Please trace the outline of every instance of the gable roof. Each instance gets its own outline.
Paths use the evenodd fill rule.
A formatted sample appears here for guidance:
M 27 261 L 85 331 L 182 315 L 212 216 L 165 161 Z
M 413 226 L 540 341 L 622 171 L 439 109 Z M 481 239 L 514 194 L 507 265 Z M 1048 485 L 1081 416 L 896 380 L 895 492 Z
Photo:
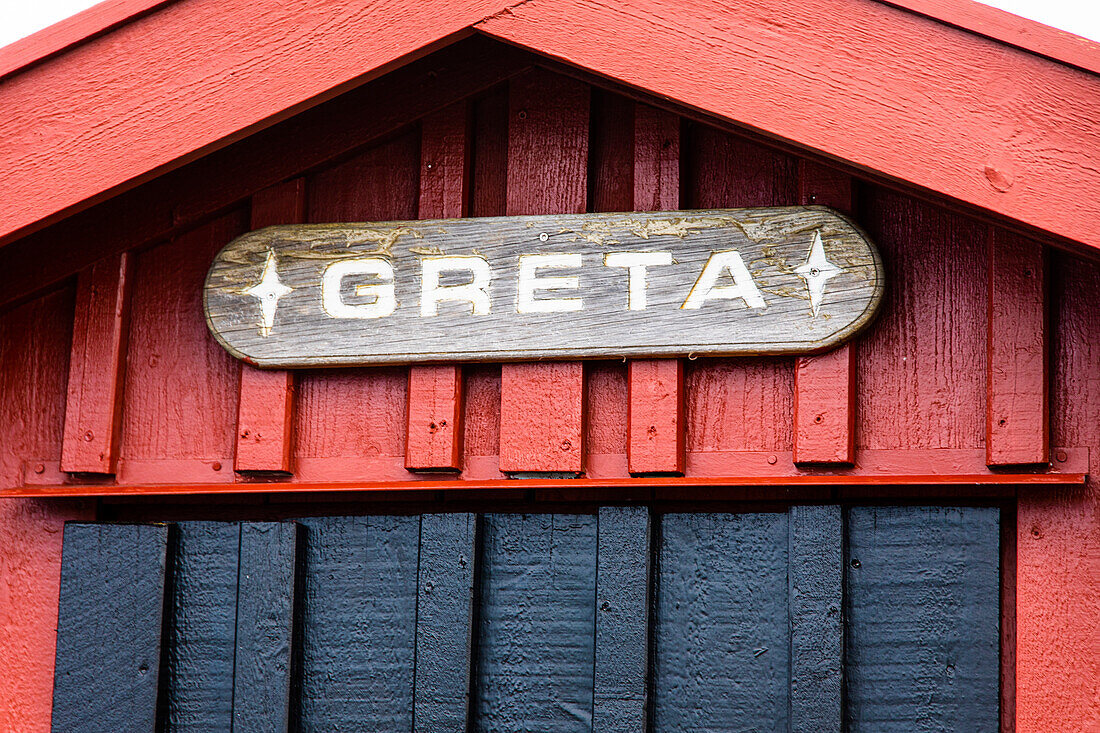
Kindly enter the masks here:
M 0 245 L 200 157 L 475 32 L 489 35 L 855 167 L 961 202 L 1057 237 L 1100 249 L 1100 46 L 1020 19 L 975 11 L 975 3 L 934 0 L 816 0 L 810 3 L 758 0 L 719 5 L 706 0 L 637 0 L 627 3 L 586 0 L 447 0 L 399 5 L 326 0 L 114 0 L 0 54 L 0 172 Z M 1015 20 L 1022 31 L 1011 44 Z

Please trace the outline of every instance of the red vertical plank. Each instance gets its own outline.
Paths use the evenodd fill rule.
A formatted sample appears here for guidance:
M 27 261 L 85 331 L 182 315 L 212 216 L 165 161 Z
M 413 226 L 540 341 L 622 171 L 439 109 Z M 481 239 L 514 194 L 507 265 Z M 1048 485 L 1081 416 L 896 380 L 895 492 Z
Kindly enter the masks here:
M 1042 246 L 994 227 L 990 232 L 990 277 L 988 315 L 988 349 L 986 446 L 987 464 L 991 466 L 1046 463 L 1049 459 L 1047 348 L 1045 331 L 1046 313 L 1046 271 Z
M 414 366 L 409 371 L 407 416 L 408 421 L 405 466 L 412 471 L 461 471 L 462 405 L 462 370 L 454 365 Z M 469 117 L 466 103 L 459 103 L 428 116 L 421 124 L 419 219 L 458 218 L 467 215 L 468 185 L 470 174 Z
M 683 382 L 683 362 L 676 359 L 630 361 L 628 376 L 628 469 L 631 474 L 683 473 L 685 437 Z M 678 210 L 680 183 L 679 116 L 638 103 L 634 116 L 633 207 L 636 211 Z
M 795 463 L 834 464 L 852 464 L 854 460 L 856 373 L 856 353 L 853 345 L 847 344 L 824 354 L 798 358 L 796 364 L 793 409 L 793 458 Z M 852 184 L 849 175 L 806 161 L 801 161 L 799 170 L 800 198 L 802 203 L 829 206 L 848 215 L 852 209 Z
M 79 274 L 78 281 L 61 460 L 62 471 L 115 474 L 121 428 L 121 416 L 132 277 L 132 257 L 124 253 L 105 258 Z
M 290 473 L 291 468 L 294 385 L 293 373 L 286 370 L 261 370 L 242 364 L 238 410 L 235 469 L 242 472 L 253 471 Z M 258 192 L 252 197 L 251 228 L 256 229 L 271 225 L 299 223 L 305 221 L 305 185 L 303 179 L 297 178 Z
M 510 87 L 507 192 L 507 215 L 528 214 L 584 213 L 587 202 L 588 130 L 590 91 L 585 84 L 538 69 L 514 80 Z M 502 367 L 501 397 L 500 469 L 507 472 L 550 471 L 580 473 L 583 469 L 584 397 L 584 370 L 581 362 L 507 364 Z

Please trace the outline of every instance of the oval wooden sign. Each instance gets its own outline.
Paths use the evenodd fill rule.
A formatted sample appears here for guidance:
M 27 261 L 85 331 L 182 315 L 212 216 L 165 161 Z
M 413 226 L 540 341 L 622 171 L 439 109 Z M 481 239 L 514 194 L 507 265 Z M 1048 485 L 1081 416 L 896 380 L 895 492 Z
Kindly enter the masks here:
M 352 224 L 273 226 L 243 235 L 226 246 L 215 258 L 205 285 L 205 312 L 212 334 L 230 353 L 255 365 L 274 368 L 455 361 L 484 361 L 641 356 L 788 354 L 820 352 L 847 340 L 871 320 L 883 294 L 883 270 L 877 251 L 862 232 L 847 219 L 826 207 L 780 207 L 749 209 L 455 219 Z

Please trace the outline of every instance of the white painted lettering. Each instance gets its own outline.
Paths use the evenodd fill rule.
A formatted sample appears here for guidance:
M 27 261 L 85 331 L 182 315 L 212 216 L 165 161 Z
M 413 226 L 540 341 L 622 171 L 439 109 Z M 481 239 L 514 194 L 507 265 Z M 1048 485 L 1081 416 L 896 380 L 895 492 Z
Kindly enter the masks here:
M 712 253 L 684 303 L 681 309 L 700 309 L 707 300 L 718 300 L 743 299 L 750 308 L 765 308 L 766 304 L 761 294 L 738 252 L 733 250 Z M 720 286 L 716 283 L 725 271 L 733 278 L 733 284 Z
M 466 302 L 471 304 L 471 312 L 475 315 L 484 315 L 490 312 L 490 296 L 488 290 L 492 276 L 491 268 L 484 258 L 476 256 L 441 256 L 422 258 L 422 286 L 420 314 L 422 317 L 435 316 L 438 312 L 438 303 L 446 301 Z M 440 274 L 445 271 L 466 271 L 471 273 L 471 281 L 463 284 L 446 286 L 440 285 Z
M 604 262 L 605 266 L 628 268 L 628 310 L 645 310 L 647 305 L 646 293 L 647 289 L 647 268 L 652 266 L 669 265 L 673 264 L 673 256 L 671 252 L 656 252 L 634 251 L 630 252 L 613 252 L 605 255 Z
M 326 313 L 333 318 L 352 318 L 365 319 L 385 317 L 393 313 L 396 308 L 393 267 L 387 260 L 380 258 L 358 258 L 338 261 L 328 266 L 323 273 L 321 284 L 322 305 Z M 344 301 L 342 291 L 343 279 L 353 275 L 364 275 L 376 278 L 382 282 L 357 284 L 353 292 L 359 297 L 374 297 L 373 301 L 360 304 L 350 304 Z
M 553 298 L 535 299 L 535 291 L 576 290 L 579 286 L 579 276 L 555 276 L 539 277 L 537 271 L 541 268 L 555 269 L 578 268 L 582 267 L 582 256 L 579 252 L 569 254 L 533 254 L 520 256 L 517 289 L 517 313 L 541 313 L 578 311 L 583 309 L 582 298 Z

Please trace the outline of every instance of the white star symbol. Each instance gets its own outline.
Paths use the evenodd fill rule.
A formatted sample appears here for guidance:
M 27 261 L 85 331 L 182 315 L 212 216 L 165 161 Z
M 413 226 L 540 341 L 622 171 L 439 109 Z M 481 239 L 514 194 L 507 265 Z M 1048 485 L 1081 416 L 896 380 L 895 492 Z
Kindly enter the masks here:
M 805 264 L 795 269 L 796 273 L 805 280 L 809 292 L 812 314 L 816 318 L 823 298 L 825 285 L 828 280 L 836 275 L 841 273 L 841 269 L 826 259 L 822 238 L 819 231 L 815 231 L 808 258 Z
M 278 277 L 275 254 L 269 249 L 261 280 L 255 285 L 243 292 L 259 299 L 262 318 L 260 324 L 260 332 L 263 337 L 267 337 L 272 329 L 279 298 L 291 293 L 293 289 L 281 283 Z

